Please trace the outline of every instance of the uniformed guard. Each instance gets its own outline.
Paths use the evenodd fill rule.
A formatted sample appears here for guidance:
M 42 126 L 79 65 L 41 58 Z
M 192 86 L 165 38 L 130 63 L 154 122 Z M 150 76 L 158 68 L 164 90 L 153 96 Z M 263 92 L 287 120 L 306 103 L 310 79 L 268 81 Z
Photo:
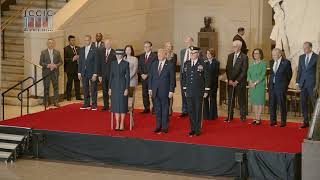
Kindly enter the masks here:
M 191 60 L 184 63 L 184 67 L 182 77 L 183 90 L 187 98 L 187 102 L 190 124 L 190 131 L 188 135 L 191 137 L 194 136 L 199 136 L 201 127 L 202 111 L 203 98 L 206 98 L 208 95 L 208 91 L 210 91 L 209 80 L 209 76 L 208 72 L 207 63 L 203 60 L 199 58 L 199 52 L 200 48 L 191 46 Z

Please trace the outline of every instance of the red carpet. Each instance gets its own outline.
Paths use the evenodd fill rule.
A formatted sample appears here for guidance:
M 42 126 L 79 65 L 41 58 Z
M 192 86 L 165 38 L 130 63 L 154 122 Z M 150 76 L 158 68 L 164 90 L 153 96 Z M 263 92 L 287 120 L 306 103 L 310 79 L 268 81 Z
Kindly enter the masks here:
M 169 134 L 155 134 L 152 132 L 155 127 L 155 117 L 150 114 L 146 115 L 138 113 L 134 113 L 135 121 L 135 126 L 133 131 L 128 131 L 118 132 L 110 130 L 110 113 L 84 110 L 80 110 L 80 104 L 74 104 L 62 107 L 28 115 L 0 122 L 1 125 L 7 125 L 23 127 L 29 127 L 34 129 L 43 130 L 59 131 L 107 136 L 125 137 L 142 139 L 183 143 L 195 144 L 233 148 L 276 152 L 301 153 L 301 144 L 308 131 L 299 129 L 300 123 L 288 123 L 286 128 L 274 127 L 269 127 L 269 121 L 263 121 L 262 125 L 258 126 L 254 126 L 248 125 L 248 122 L 243 123 L 236 119 L 231 123 L 224 123 L 223 118 L 213 121 L 204 121 L 203 126 L 202 135 L 198 137 L 188 137 L 187 134 L 189 130 L 189 122 L 188 118 L 179 119 L 176 112 L 170 119 Z M 127 119 L 126 128 L 130 127 Z

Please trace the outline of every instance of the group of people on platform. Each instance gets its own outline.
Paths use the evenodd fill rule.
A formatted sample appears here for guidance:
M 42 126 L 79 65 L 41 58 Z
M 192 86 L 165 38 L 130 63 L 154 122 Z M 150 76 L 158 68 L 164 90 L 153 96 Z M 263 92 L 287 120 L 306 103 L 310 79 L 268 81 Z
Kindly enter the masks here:
M 176 77 L 177 55 L 173 51 L 173 45 L 169 42 L 165 43 L 156 53 L 152 51 L 152 44 L 149 40 L 144 42 L 144 53 L 137 58 L 132 45 L 128 45 L 121 49 L 114 50 L 110 39 L 103 40 L 102 34 L 97 32 L 95 43 L 90 35 L 84 36 L 84 47 L 76 47 L 75 36 L 70 35 L 68 39 L 69 45 L 64 48 L 64 69 L 67 75 L 66 98 L 71 101 L 72 87 L 74 85 L 76 99 L 85 101 L 80 109 L 97 110 L 97 85 L 101 82 L 103 95 L 103 107 L 100 111 L 106 111 L 110 109 L 109 98 L 111 102 L 111 110 L 116 116 L 116 126 L 115 130 L 120 131 L 124 130 L 124 119 L 128 109 L 128 97 L 134 93 L 138 84 L 138 76 L 140 76 L 142 87 L 142 93 L 144 110 L 140 113 L 156 113 L 156 124 L 155 133 L 168 133 L 169 117 L 172 113 L 173 96 L 176 86 Z M 194 46 L 194 39 L 188 36 L 185 40 L 185 48 L 180 51 L 180 76 L 182 104 L 181 117 L 189 116 L 190 124 L 189 136 L 199 136 L 201 133 L 202 119 L 211 120 L 218 118 L 217 101 L 217 94 L 220 71 L 220 63 L 217 59 L 214 49 L 209 49 L 204 52 L 199 48 Z M 243 37 L 245 28 L 239 28 L 238 33 L 234 38 L 232 44 L 233 51 L 227 58 L 226 72 L 228 88 L 228 116 L 224 122 L 232 122 L 236 96 L 239 104 L 241 121 L 246 121 L 247 111 L 246 106 L 247 102 L 246 89 L 249 88 L 249 99 L 253 107 L 255 115 L 252 125 L 261 125 L 261 114 L 266 102 L 266 82 L 267 63 L 264 59 L 263 51 L 258 48 L 252 51 L 252 61 L 249 65 L 248 50 Z M 280 127 L 286 127 L 287 111 L 287 95 L 288 87 L 292 77 L 291 62 L 284 58 L 280 49 L 274 48 L 272 52 L 272 58 L 270 62 L 270 73 L 268 85 L 269 96 L 270 126 L 277 126 L 277 107 L 280 106 L 281 118 Z M 304 122 L 301 128 L 309 127 L 309 121 L 307 103 L 309 98 L 314 106 L 319 87 L 320 65 L 317 54 L 312 51 L 312 46 L 311 42 L 305 42 L 303 48 L 305 53 L 300 56 L 296 84 L 301 91 L 301 104 Z M 48 106 L 49 87 L 51 81 L 54 88 L 53 104 L 58 107 L 58 86 L 59 66 L 63 64 L 59 51 L 54 49 L 54 39 L 48 39 L 47 49 L 42 51 L 40 58 L 40 64 L 43 68 L 44 86 L 44 104 Z M 80 81 L 82 81 L 84 100 L 80 95 Z

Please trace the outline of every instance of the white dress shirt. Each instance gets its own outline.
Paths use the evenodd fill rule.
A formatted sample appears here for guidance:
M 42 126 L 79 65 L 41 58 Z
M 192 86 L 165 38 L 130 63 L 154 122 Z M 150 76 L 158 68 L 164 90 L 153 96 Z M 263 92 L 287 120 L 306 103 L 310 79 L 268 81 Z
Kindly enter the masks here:
M 91 47 L 91 44 L 85 47 L 85 58 L 86 60 Z
M 48 49 L 49 57 L 52 64 L 53 62 L 53 49 Z

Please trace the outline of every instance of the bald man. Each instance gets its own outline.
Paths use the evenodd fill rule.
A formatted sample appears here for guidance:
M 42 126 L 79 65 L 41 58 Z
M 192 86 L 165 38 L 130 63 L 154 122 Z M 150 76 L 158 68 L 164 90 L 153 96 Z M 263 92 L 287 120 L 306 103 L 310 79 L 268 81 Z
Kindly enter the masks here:
M 280 49 L 276 48 L 272 50 L 272 59 L 270 62 L 270 68 L 269 89 L 270 116 L 271 126 L 277 126 L 277 107 L 280 106 L 281 118 L 281 123 L 280 127 L 284 127 L 286 126 L 287 114 L 287 109 L 286 105 L 287 97 L 287 93 L 288 87 L 292 77 L 292 73 L 291 62 L 288 60 L 282 57 L 282 52 Z
M 241 51 L 242 46 L 242 42 L 238 40 L 232 42 L 233 53 L 229 54 L 227 62 L 226 71 L 226 73 L 228 81 L 228 116 L 225 120 L 225 122 L 230 122 L 233 120 L 235 96 L 239 97 L 238 98 L 239 105 L 240 109 L 240 119 L 242 122 L 246 120 L 246 114 L 247 116 L 246 107 L 246 101 L 247 103 L 246 94 L 247 77 L 248 63 L 248 56 Z

